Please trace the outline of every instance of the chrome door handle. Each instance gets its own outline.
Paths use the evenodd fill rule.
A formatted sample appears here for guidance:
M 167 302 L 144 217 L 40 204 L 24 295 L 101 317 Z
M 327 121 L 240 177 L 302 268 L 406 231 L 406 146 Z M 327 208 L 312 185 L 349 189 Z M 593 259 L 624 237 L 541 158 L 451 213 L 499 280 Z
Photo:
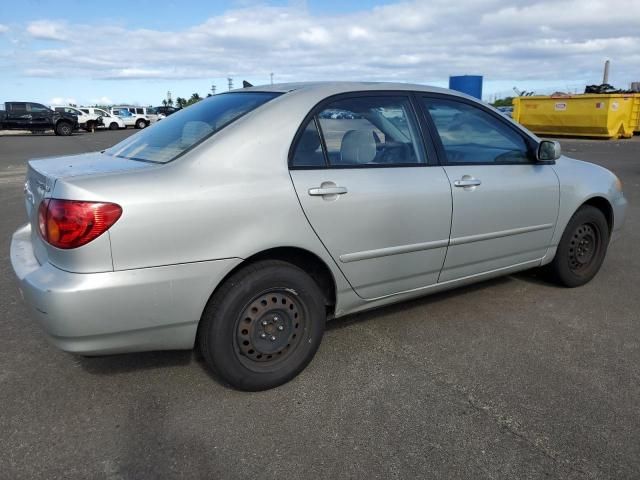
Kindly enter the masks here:
M 479 186 L 481 185 L 481 181 L 477 179 L 473 178 L 462 178 L 464 179 L 456 180 L 454 182 L 454 186 L 457 187 L 472 187 Z
M 308 194 L 312 196 L 337 195 L 347 194 L 347 187 L 340 187 L 336 186 L 334 187 L 326 187 L 312 188 L 308 190 Z

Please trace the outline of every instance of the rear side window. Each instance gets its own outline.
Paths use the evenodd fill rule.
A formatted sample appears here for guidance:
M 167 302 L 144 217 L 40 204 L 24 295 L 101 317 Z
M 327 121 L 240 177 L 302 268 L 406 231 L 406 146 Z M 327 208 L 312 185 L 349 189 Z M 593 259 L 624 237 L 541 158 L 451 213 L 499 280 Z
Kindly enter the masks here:
M 15 102 L 17 103 L 11 103 L 7 105 L 10 107 L 11 112 L 26 112 L 26 103 L 20 102 Z
M 235 92 L 216 95 L 208 98 L 180 111 L 127 139 L 106 150 L 107 154 L 128 159 L 161 163 L 169 162 L 187 151 L 241 117 L 281 94 L 270 92 Z
M 322 166 L 320 151 L 315 147 L 321 144 L 318 133 L 322 135 L 328 165 L 333 167 L 396 166 L 412 166 L 422 164 L 426 162 L 415 119 L 409 99 L 405 97 L 387 96 L 356 96 L 335 101 L 323 108 L 307 126 L 299 138 L 291 166 L 301 168 Z
M 503 122 L 480 108 L 459 101 L 451 100 L 426 98 L 424 102 L 437 130 L 449 164 L 517 164 L 530 162 L 528 147 L 523 137 Z

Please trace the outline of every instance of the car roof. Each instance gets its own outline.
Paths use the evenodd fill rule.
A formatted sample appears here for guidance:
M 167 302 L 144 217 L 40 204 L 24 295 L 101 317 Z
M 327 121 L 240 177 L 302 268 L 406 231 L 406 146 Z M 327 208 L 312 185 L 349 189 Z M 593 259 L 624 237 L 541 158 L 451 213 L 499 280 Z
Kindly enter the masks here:
M 286 83 L 256 86 L 233 90 L 237 92 L 243 91 L 272 92 L 286 93 L 295 91 L 299 93 L 307 92 L 315 96 L 324 94 L 329 95 L 334 94 L 365 91 L 414 91 L 449 94 L 467 98 L 473 98 L 465 94 L 447 89 L 434 86 L 407 83 L 379 82 L 357 82 L 335 81 L 328 81 L 324 82 L 308 82 Z

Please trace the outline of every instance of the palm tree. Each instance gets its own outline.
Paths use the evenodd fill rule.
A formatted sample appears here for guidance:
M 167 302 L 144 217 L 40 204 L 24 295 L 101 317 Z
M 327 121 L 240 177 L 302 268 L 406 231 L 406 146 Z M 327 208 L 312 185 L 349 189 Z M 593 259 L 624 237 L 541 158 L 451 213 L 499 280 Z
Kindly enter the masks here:
M 168 104 L 167 100 L 165 99 L 163 99 L 162 102 L 163 106 L 165 106 L 165 108 Z
M 187 102 L 187 105 L 191 105 L 196 103 L 202 100 L 202 99 L 198 93 L 193 93 L 190 98 Z

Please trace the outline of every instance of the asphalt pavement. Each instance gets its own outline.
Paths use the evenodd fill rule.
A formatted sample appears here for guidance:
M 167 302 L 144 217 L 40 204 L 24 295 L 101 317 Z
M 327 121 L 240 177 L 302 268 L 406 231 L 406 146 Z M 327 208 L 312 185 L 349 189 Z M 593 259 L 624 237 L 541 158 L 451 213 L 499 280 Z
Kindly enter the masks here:
M 101 150 L 134 133 L 130 131 L 81 133 L 68 137 L 29 135 L 0 136 L 0 479 L 137 479 L 141 478 L 300 479 L 355 478 L 369 479 L 450 478 L 483 479 L 631 479 L 640 477 L 640 169 L 640 137 L 622 141 L 561 140 L 565 154 L 608 167 L 622 179 L 630 205 L 623 237 L 611 247 L 600 274 L 585 287 L 566 289 L 547 283 L 534 272 L 506 277 L 331 322 L 315 359 L 299 377 L 277 389 L 259 393 L 241 393 L 225 387 L 212 377 L 198 355 L 190 352 L 162 352 L 94 358 L 76 357 L 51 347 L 22 304 L 9 262 L 10 234 L 25 221 L 22 188 L 26 160 L 35 157 Z

